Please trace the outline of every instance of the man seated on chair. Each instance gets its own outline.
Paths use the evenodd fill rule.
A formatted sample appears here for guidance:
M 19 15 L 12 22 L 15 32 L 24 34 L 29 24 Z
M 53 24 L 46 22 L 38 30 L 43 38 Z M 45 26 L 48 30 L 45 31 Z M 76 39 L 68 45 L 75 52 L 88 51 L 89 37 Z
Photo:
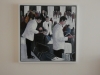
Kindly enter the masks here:
M 47 44 L 45 42 L 45 36 L 43 32 L 43 28 L 41 27 L 38 29 L 39 33 L 34 35 L 36 36 L 33 38 L 35 38 L 35 42 L 43 44 Z
M 47 52 L 44 53 L 43 55 L 44 56 L 40 58 L 40 60 L 45 61 L 49 61 L 47 60 L 51 61 L 60 60 L 62 59 L 60 59 L 50 52 L 49 46 L 47 46 L 47 44 L 46 39 L 47 39 L 45 35 L 44 36 L 43 28 L 41 26 L 38 31 L 40 32 L 37 34 L 35 34 L 34 40 L 35 38 L 35 43 L 37 43 L 38 45 L 38 43 L 42 46 L 43 45 L 42 49 L 41 50 L 41 51 L 46 48 L 47 50 L 48 48 Z M 36 50 L 36 52 L 37 52 L 37 51 Z M 36 54 L 37 56 L 37 53 Z M 41 59 L 41 58 L 42 58 L 43 59 Z

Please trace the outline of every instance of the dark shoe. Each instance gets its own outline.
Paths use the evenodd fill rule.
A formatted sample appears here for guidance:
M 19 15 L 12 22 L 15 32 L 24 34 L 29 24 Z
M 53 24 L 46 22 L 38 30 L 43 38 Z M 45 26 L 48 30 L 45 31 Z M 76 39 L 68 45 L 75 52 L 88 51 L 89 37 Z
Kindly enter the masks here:
M 34 56 L 30 56 L 30 57 L 27 58 L 29 59 L 35 59 L 35 57 Z

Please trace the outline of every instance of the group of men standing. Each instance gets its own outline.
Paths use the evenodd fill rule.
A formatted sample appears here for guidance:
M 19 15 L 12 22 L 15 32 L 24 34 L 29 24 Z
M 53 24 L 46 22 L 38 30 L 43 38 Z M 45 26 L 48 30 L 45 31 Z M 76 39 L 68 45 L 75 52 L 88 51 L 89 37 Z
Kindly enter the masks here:
M 61 17 L 62 13 L 59 11 L 53 11 L 53 17 L 57 17 L 55 18 L 59 17 L 57 18 Z

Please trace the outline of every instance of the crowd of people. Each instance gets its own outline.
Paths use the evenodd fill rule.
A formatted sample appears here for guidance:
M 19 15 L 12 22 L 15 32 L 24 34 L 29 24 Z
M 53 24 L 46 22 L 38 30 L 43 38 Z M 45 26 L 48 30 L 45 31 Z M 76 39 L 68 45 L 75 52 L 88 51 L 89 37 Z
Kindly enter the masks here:
M 62 14 L 60 11 L 53 11 L 53 17 L 55 17 L 58 18 L 56 17 L 60 18 Z
M 52 57 L 49 52 L 47 54 L 51 56 L 49 56 L 51 60 L 55 60 L 53 59 L 57 60 L 58 58 L 62 58 L 62 53 L 64 53 L 64 43 L 67 42 L 71 43 L 73 46 L 75 43 L 76 42 L 72 40 L 75 38 L 75 29 L 74 27 L 72 28 L 71 29 L 69 24 L 66 25 L 66 19 L 67 21 L 69 17 L 72 17 L 72 21 L 75 17 L 74 18 L 74 13 L 72 14 L 69 12 L 65 12 L 63 16 L 62 13 L 59 11 L 55 11 L 53 12 L 53 16 L 55 16 L 59 18 L 59 23 L 55 22 L 57 21 L 53 22 L 53 19 L 49 17 L 46 11 L 44 10 L 43 9 L 41 13 L 36 11 L 33 11 L 29 10 L 26 14 L 25 16 L 21 15 L 21 21 L 20 23 L 21 27 L 20 31 L 21 29 L 21 33 L 20 33 L 22 37 L 24 37 L 26 40 L 27 53 L 27 57 L 28 59 L 32 58 L 34 59 L 35 57 L 31 55 L 31 51 L 34 51 L 36 44 L 39 43 L 46 45 L 47 45 L 50 40 L 53 39 L 53 52 L 54 50 Z

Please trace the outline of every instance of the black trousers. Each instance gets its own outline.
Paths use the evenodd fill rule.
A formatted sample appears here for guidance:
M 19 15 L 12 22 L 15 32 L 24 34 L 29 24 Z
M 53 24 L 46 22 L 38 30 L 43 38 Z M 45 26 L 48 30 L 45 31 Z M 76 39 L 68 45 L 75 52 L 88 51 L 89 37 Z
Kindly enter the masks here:
M 26 43 L 27 51 L 27 56 L 28 58 L 32 56 L 31 53 L 32 50 L 33 52 L 34 46 L 34 41 L 29 41 L 31 40 L 26 39 Z
M 58 57 L 62 58 L 62 53 L 64 53 L 64 49 L 59 49 L 61 50 L 54 50 L 54 55 Z

